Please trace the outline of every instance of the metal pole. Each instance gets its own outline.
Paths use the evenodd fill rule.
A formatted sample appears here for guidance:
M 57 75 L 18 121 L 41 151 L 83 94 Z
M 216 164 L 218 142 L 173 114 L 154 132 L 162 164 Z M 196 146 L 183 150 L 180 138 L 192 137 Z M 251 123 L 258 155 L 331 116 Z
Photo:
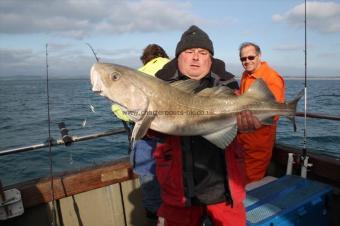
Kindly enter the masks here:
M 45 142 L 40 144 L 36 144 L 28 146 L 10 149 L 0 151 L 0 156 L 16 153 L 19 153 L 27 151 L 39 149 L 51 146 L 63 145 L 65 144 L 63 140 L 61 139 L 55 140 L 51 139 L 50 143 L 50 145 L 48 140 Z M 116 129 L 110 130 L 103 132 L 99 132 L 99 133 L 82 136 L 71 136 L 72 140 L 72 142 L 77 142 L 94 139 L 107 136 L 120 134 L 122 133 L 126 133 L 126 130 L 123 128 L 118 128 Z
M 310 113 L 306 112 L 308 113 L 302 112 L 296 112 L 296 114 L 295 115 L 299 117 L 305 117 L 305 116 L 309 118 L 313 118 L 324 119 L 331 120 L 340 121 L 340 116 L 338 115 L 329 115 L 317 113 Z

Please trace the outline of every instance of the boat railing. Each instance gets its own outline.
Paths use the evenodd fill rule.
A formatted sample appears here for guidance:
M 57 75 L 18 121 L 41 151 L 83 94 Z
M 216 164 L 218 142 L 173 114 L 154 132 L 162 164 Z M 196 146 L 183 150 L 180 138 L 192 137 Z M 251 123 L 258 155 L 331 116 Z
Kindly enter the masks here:
M 60 139 L 54 140 L 55 139 L 48 140 L 44 142 L 39 144 L 35 144 L 27 146 L 9 149 L 4 150 L 0 152 L 0 156 L 5 155 L 23 152 L 33 150 L 44 148 L 51 146 L 65 145 L 67 146 L 74 142 L 78 142 L 83 141 L 95 139 L 102 137 L 121 134 L 126 133 L 126 129 L 124 128 L 117 128 L 110 130 L 93 134 L 86 135 L 82 136 L 64 136 Z
M 340 116 L 336 115 L 330 115 L 318 113 L 306 113 L 306 117 L 309 118 L 313 118 L 322 119 L 331 120 L 340 121 Z M 303 112 L 296 112 L 296 114 L 295 115 L 299 117 L 304 117 L 305 113 Z
M 35 144 L 27 146 L 2 150 L 0 152 L 0 156 L 17 153 L 33 150 L 44 148 L 51 146 L 65 145 L 67 146 L 71 144 L 71 143 L 89 140 L 96 139 L 96 138 L 126 133 L 126 128 L 121 127 L 106 131 L 82 136 L 70 136 L 64 131 L 68 131 L 61 122 L 62 127 L 59 126 L 61 134 L 62 134 L 62 138 L 57 140 L 51 139 L 39 144 Z M 336 115 L 329 115 L 318 113 L 306 113 L 306 118 L 312 118 L 330 120 L 340 121 L 340 116 Z M 305 116 L 305 112 L 296 112 L 296 116 L 301 117 Z

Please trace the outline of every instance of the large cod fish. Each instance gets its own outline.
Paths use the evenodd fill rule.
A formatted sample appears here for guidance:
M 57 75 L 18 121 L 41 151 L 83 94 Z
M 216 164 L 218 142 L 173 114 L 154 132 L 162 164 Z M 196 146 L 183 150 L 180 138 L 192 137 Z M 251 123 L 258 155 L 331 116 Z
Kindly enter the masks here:
M 224 86 L 219 86 L 211 88 L 207 88 L 197 93 L 193 91 L 199 86 L 200 82 L 192 79 L 175 82 L 170 84 L 154 77 L 124 66 L 105 63 L 95 63 L 91 69 L 91 77 L 92 91 L 104 96 L 120 106 L 127 115 L 135 124 L 131 137 L 132 141 L 142 138 L 146 133 L 149 128 L 165 134 L 185 136 L 191 136 L 200 135 L 218 147 L 223 149 L 233 140 L 237 133 L 236 118 L 236 114 L 246 109 L 250 111 L 264 124 L 272 124 L 275 115 L 281 115 L 294 119 L 297 103 L 304 93 L 301 93 L 289 103 L 277 103 L 273 95 L 266 85 L 261 79 L 257 79 L 249 89 L 242 95 L 238 96 L 234 94 L 232 90 Z

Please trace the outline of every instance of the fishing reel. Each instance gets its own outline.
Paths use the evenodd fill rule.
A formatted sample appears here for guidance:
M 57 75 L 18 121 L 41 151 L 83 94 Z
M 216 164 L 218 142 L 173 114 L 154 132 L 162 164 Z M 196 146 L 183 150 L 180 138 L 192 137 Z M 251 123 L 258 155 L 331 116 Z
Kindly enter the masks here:
M 73 142 L 73 141 L 72 137 L 68 135 L 68 131 L 69 131 L 66 127 L 65 123 L 64 122 L 60 122 L 59 124 L 58 122 L 58 126 L 60 130 L 61 136 L 62 139 L 65 145 L 66 146 L 70 146 Z

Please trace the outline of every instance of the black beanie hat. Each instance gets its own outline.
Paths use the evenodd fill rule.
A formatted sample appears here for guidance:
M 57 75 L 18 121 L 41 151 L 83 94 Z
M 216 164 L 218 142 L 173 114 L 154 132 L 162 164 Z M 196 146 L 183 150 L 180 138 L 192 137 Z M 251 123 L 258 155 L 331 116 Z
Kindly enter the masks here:
M 200 48 L 208 50 L 213 56 L 214 52 L 214 51 L 212 42 L 207 34 L 202 30 L 198 27 L 194 25 L 192 25 L 189 29 L 182 34 L 181 39 L 177 45 L 176 50 L 176 58 L 183 51 L 187 49 L 194 48 Z

